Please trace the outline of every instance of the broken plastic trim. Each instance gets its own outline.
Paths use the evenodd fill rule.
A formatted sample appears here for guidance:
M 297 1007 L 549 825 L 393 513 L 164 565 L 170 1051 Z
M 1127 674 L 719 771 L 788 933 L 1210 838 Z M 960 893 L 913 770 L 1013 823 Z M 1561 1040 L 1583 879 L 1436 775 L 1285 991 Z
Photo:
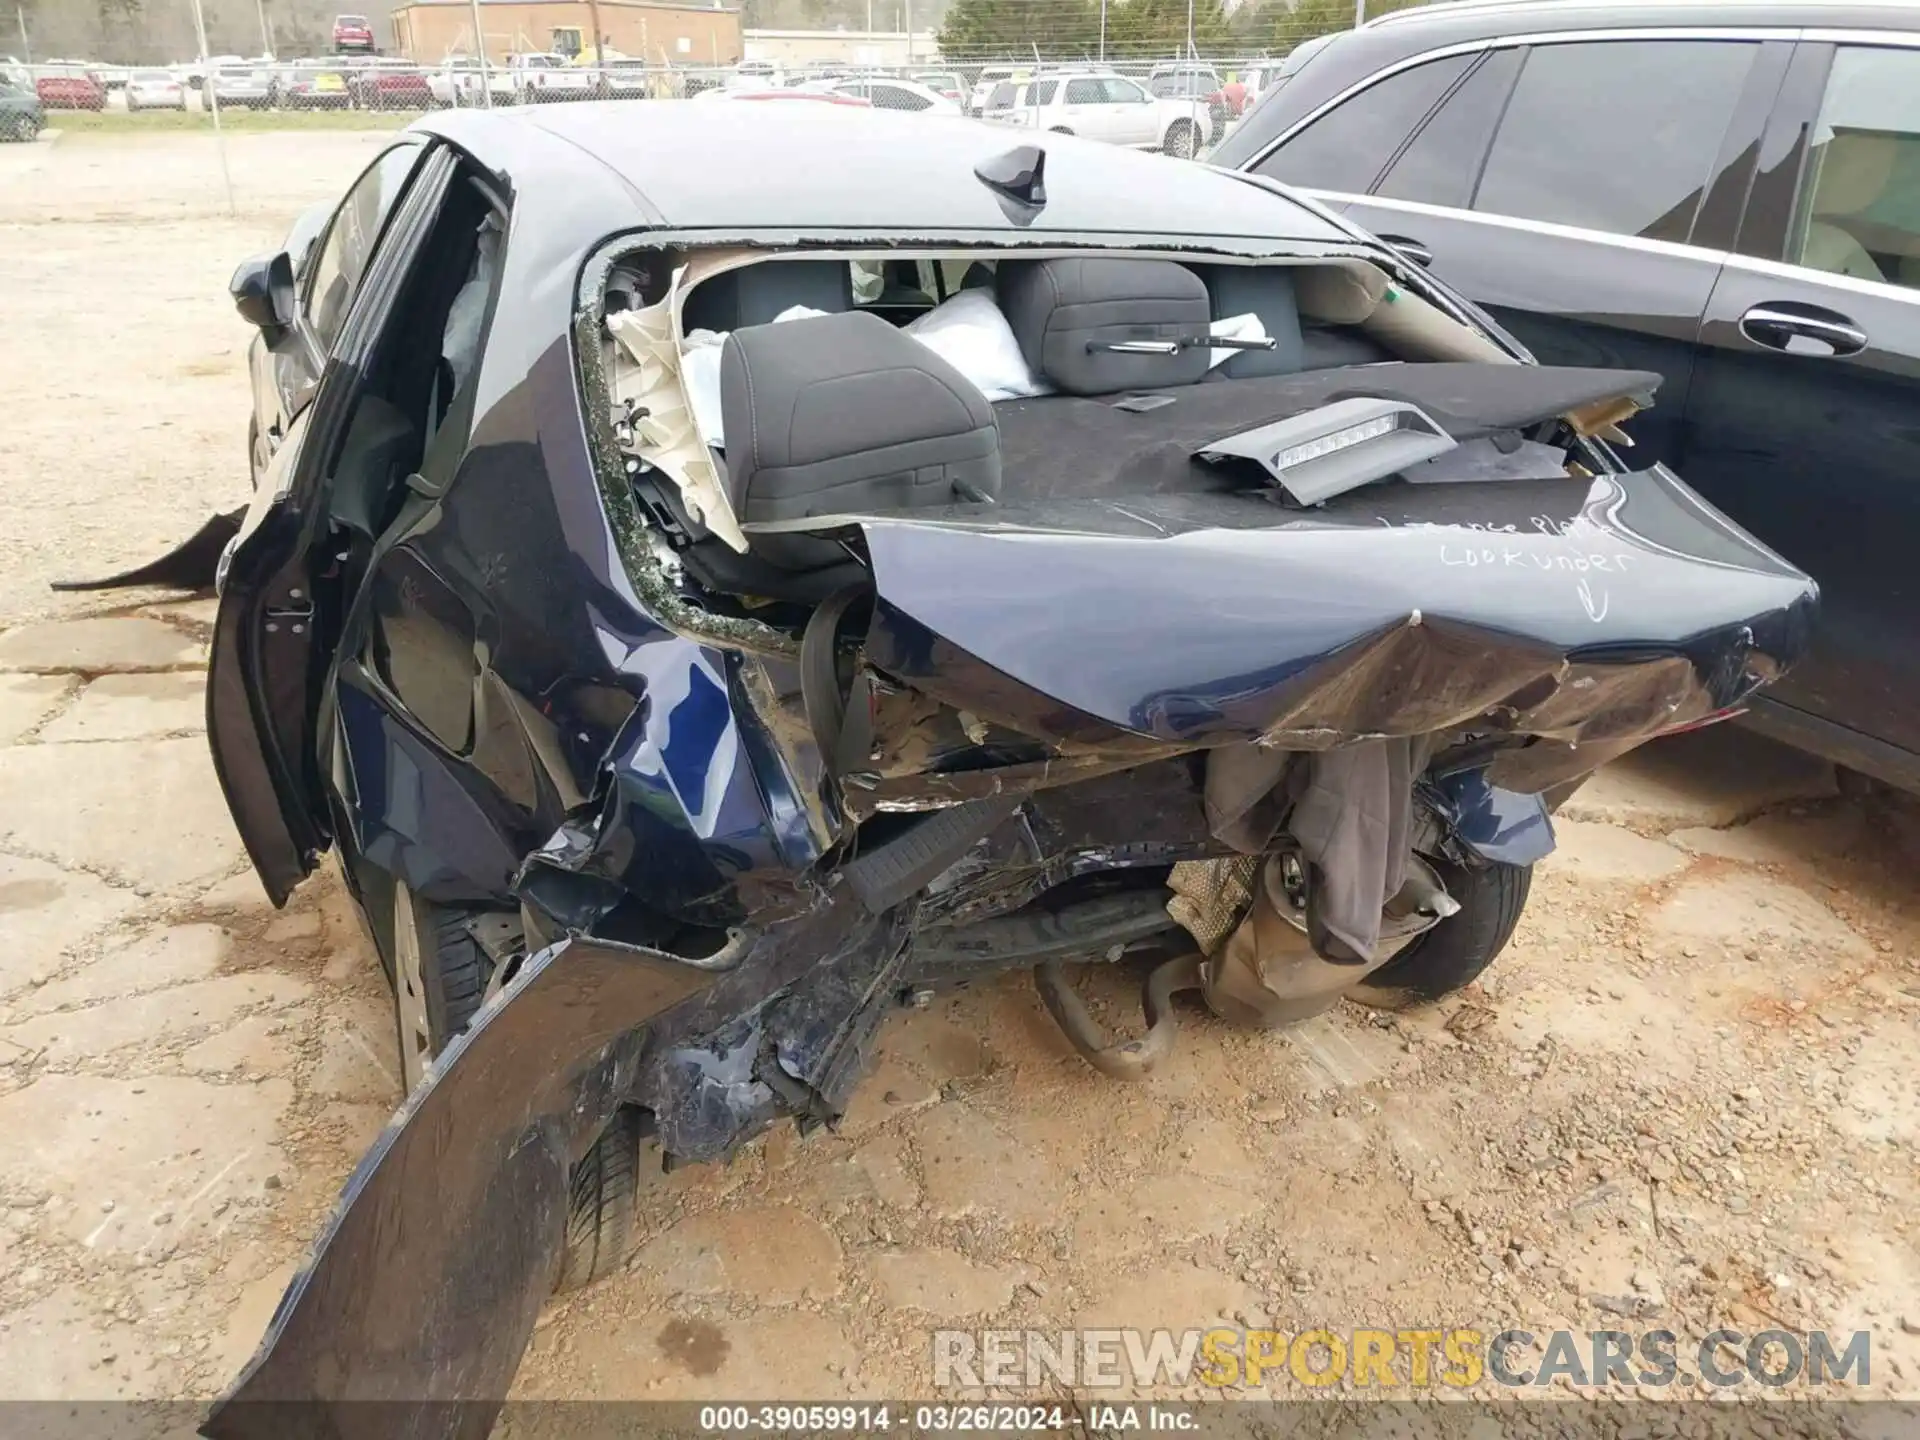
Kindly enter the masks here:
M 1364 397 L 1340 401 L 1208 443 L 1197 452 L 1201 458 L 1216 463 L 1228 458 L 1250 459 L 1263 466 L 1290 499 L 1301 505 L 1315 505 L 1453 449 L 1456 443 L 1431 417 L 1411 403 Z

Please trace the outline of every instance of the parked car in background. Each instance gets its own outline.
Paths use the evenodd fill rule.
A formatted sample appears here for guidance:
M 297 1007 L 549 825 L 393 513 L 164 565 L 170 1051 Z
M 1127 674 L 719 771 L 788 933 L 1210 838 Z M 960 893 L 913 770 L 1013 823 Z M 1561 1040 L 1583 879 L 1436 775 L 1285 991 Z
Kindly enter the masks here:
M 965 112 L 969 96 L 969 88 L 960 74 L 952 71 L 936 71 L 916 70 L 909 73 L 907 78 L 926 87 L 943 98 L 952 101 Z
M 107 105 L 107 89 L 93 75 L 83 70 L 59 71 L 43 69 L 35 76 L 34 89 L 38 100 L 45 110 L 70 110 L 101 111 Z
M 872 102 L 861 97 L 840 94 L 830 89 L 797 87 L 793 88 L 740 89 L 720 87 L 702 91 L 692 98 L 703 103 L 724 102 L 792 101 L 809 101 L 850 107 L 871 108 Z
M 515 104 L 516 94 L 513 76 L 503 64 L 488 64 L 483 68 L 478 58 L 461 56 L 449 59 L 442 67 L 427 73 L 427 84 L 434 103 L 444 108 L 461 107 L 481 107 L 487 103 L 485 91 L 490 90 L 492 106 Z
M 273 70 L 263 66 L 225 66 L 214 72 L 205 92 L 211 95 L 215 103 L 223 107 L 257 109 L 271 108 L 275 99 Z M 128 102 L 131 109 L 131 91 Z
M 246 57 L 235 54 L 223 54 L 210 57 L 204 61 L 197 58 L 168 67 L 169 73 L 186 88 L 197 91 L 202 88 L 209 74 L 225 66 L 246 64 Z
M 336 53 L 374 53 L 375 41 L 372 27 L 368 16 L 357 14 L 340 14 L 335 17 L 332 30 L 332 44 Z
M 1221 77 L 1211 65 L 1181 62 L 1155 66 L 1148 76 L 1147 88 L 1157 99 L 1195 103 L 1206 108 L 1212 133 L 1217 136 L 1224 132 L 1225 125 L 1232 113 Z
M 434 95 L 426 72 L 410 61 L 391 59 L 372 59 L 367 63 L 350 68 L 346 74 L 351 103 L 358 108 L 368 110 L 425 110 L 434 108 Z
M 1920 413 L 1920 40 L 1911 6 L 1864 0 L 1854 5 L 1536 1 L 1495 6 L 1460 4 L 1406 11 L 1329 39 L 1210 158 L 1298 186 L 1395 244 L 1484 306 L 1547 363 L 1627 365 L 1664 374 L 1660 406 L 1628 426 L 1636 457 L 1670 462 L 1710 501 L 1821 583 L 1822 617 L 1807 659 L 1750 706 L 1748 724 L 1893 784 L 1920 790 L 1920 497 L 1914 416 Z
M 644 59 L 621 57 L 605 60 L 598 68 L 597 79 L 600 95 L 604 98 L 624 99 L 655 98 L 666 90 L 665 76 Z
M 339 69 L 321 66 L 297 66 L 280 78 L 276 99 L 277 104 L 283 109 L 349 109 L 351 102 L 346 77 Z
M 44 108 L 33 88 L 8 75 L 0 77 L 0 141 L 28 142 L 35 139 L 44 125 Z
M 1024 81 L 1032 74 L 1031 68 L 1005 65 L 989 65 L 981 67 L 969 94 L 966 107 L 969 113 L 976 115 L 983 113 L 995 95 L 999 86 L 1006 83 Z
M 875 108 L 902 112 L 961 117 L 964 113 L 959 104 L 916 82 L 902 79 L 860 77 L 827 82 L 824 87 L 834 93 L 868 100 Z
M 733 79 L 743 88 L 784 88 L 785 80 L 780 69 L 770 61 L 747 59 L 738 62 L 733 69 Z
M 125 91 L 125 101 L 129 113 L 152 109 L 172 109 L 184 112 L 187 107 L 187 88 L 165 70 L 134 71 L 128 82 Z
M 572 66 L 565 56 L 554 53 L 528 53 L 509 56 L 508 71 L 519 103 L 544 103 L 595 98 L 596 76 L 589 70 Z
M 1138 82 L 1110 72 L 1049 74 L 1024 83 L 1002 82 L 990 96 L 981 118 L 991 123 L 1052 131 L 1190 158 L 1213 139 L 1216 132 L 1206 107 L 1182 100 L 1164 100 L 1150 95 Z

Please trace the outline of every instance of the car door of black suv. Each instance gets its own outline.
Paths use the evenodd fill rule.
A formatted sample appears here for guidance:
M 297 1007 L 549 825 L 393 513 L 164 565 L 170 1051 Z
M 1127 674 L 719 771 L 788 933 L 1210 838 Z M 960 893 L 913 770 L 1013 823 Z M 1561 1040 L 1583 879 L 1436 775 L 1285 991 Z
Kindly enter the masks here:
M 1657 406 L 1630 427 L 1644 457 L 1675 460 L 1698 323 L 1737 224 L 1739 195 L 1791 45 L 1730 33 L 1722 39 L 1691 30 L 1668 37 L 1642 31 L 1614 38 L 1515 35 L 1400 62 L 1316 113 L 1250 168 L 1304 188 L 1418 259 L 1492 313 L 1545 363 L 1647 369 L 1666 377 Z
M 1920 789 L 1920 565 L 1920 160 L 1920 36 L 1812 32 L 1797 51 L 1766 140 L 1736 247 L 1711 295 L 1688 413 L 1684 478 L 1735 519 L 1819 581 L 1822 616 L 1811 652 L 1752 713 L 1761 728 L 1896 784 Z

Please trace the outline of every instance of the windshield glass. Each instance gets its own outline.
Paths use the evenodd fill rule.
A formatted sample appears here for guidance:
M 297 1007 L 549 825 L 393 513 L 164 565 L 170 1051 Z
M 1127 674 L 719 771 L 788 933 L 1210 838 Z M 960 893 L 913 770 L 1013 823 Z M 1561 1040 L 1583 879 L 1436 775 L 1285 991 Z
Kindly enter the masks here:
M 135 81 L 139 83 L 171 83 L 173 78 L 169 73 L 156 71 L 141 71 L 134 76 Z

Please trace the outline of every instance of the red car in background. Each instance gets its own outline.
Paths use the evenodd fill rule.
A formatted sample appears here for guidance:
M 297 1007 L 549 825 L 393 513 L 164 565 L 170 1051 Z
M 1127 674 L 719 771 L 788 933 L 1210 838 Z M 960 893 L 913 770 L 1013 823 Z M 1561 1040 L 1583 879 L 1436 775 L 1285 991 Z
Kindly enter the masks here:
M 104 83 L 90 72 L 70 73 L 43 73 L 35 79 L 35 92 L 44 109 L 103 111 L 106 105 L 108 92 Z
M 361 109 L 376 110 L 428 110 L 436 106 L 426 71 L 403 63 L 376 62 L 362 67 L 356 67 L 348 73 L 348 84 L 353 104 Z
M 368 16 L 355 14 L 341 14 L 336 16 L 333 28 L 333 45 L 336 52 L 356 51 L 366 53 L 373 53 L 375 46 L 373 31 Z

